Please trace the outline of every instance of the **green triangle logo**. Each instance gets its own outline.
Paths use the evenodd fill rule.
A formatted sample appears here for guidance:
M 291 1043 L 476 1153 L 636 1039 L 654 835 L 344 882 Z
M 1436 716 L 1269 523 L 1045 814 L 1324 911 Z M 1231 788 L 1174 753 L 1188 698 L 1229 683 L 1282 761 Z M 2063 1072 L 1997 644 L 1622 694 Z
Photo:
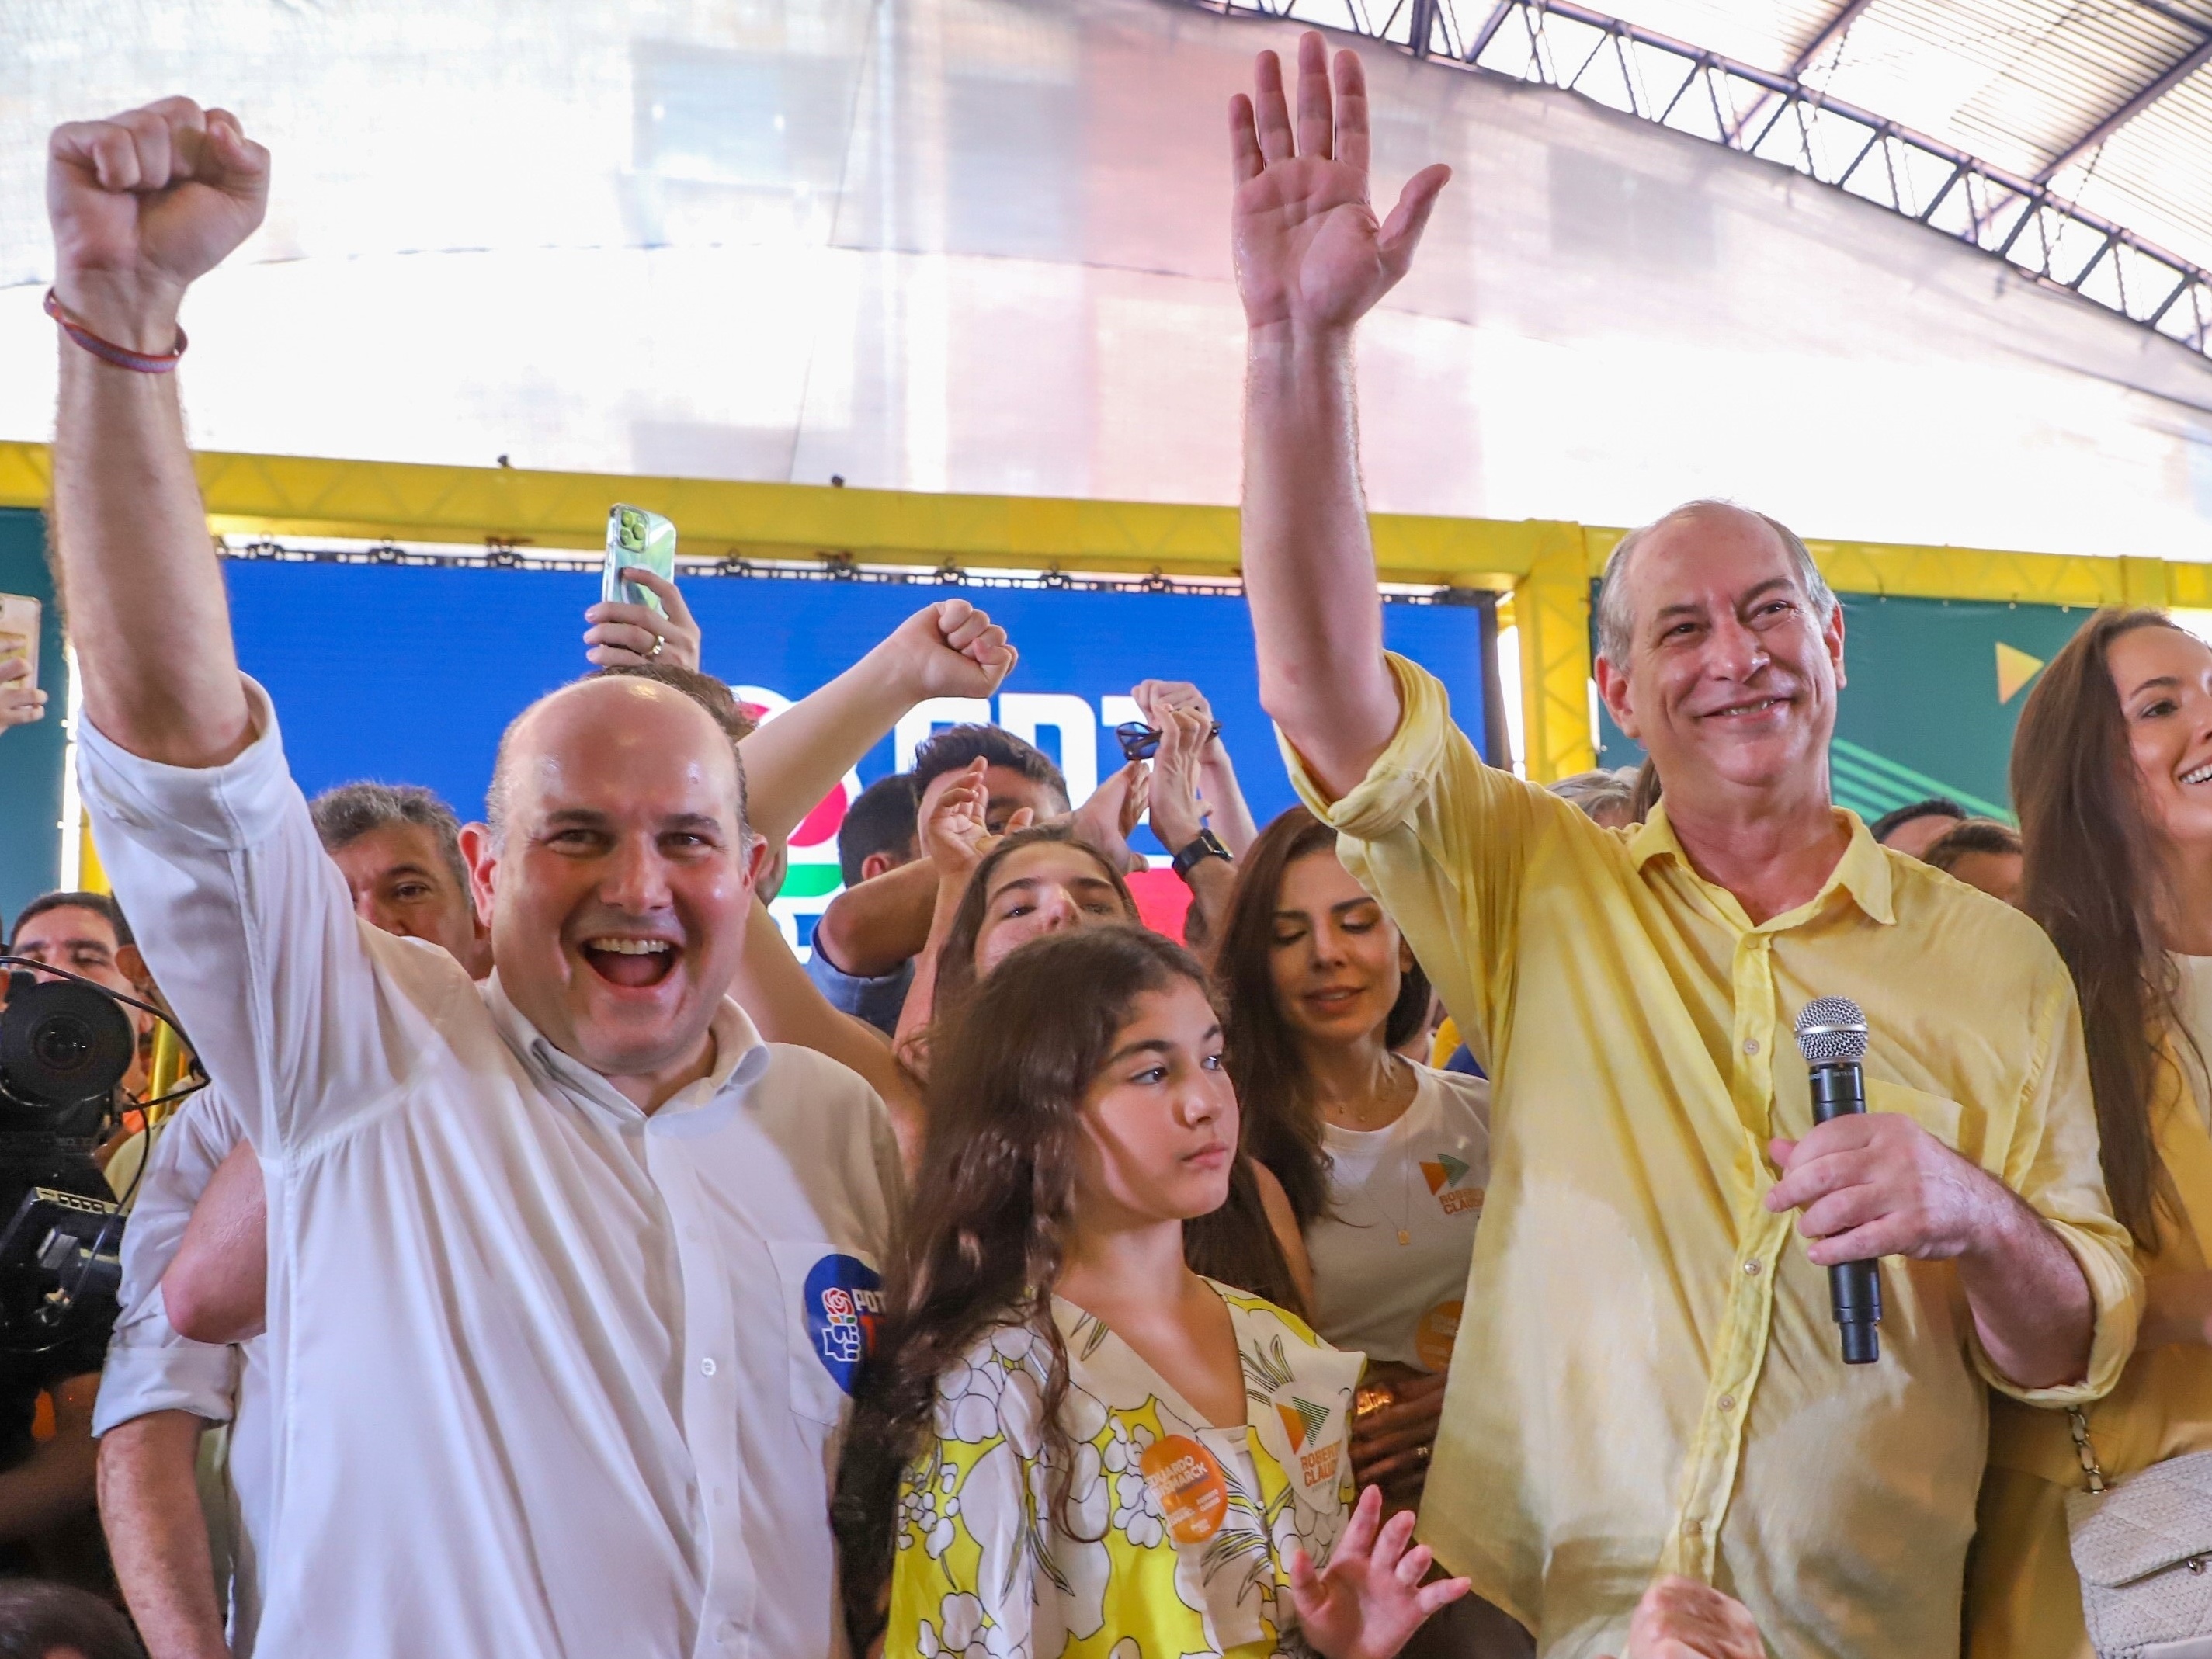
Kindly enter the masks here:
M 1290 1403 L 1304 1427 L 1304 1433 L 1299 1441 L 1301 1446 L 1311 1443 L 1328 1418 L 1330 1408 L 1293 1396 Z
M 1437 1160 L 1445 1170 L 1447 1177 L 1447 1184 L 1455 1186 L 1468 1172 L 1470 1165 L 1448 1154 L 1439 1153 Z

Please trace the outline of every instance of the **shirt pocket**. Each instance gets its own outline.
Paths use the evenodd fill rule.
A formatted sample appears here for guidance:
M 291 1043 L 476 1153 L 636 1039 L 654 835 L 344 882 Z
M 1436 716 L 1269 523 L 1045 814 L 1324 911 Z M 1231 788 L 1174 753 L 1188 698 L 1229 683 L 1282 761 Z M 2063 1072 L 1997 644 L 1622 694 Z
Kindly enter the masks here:
M 1965 1115 L 1961 1104 L 1947 1097 L 1870 1077 L 1865 1082 L 1869 1111 L 1893 1113 L 1911 1117 L 1941 1143 L 1978 1162 L 1981 1148 L 1963 1144 Z
M 860 1366 L 872 1349 L 883 1309 L 881 1279 L 869 1253 L 842 1249 L 828 1242 L 770 1240 L 768 1243 L 777 1276 L 786 1339 L 792 1408 L 801 1417 L 832 1426 L 842 1421 Z

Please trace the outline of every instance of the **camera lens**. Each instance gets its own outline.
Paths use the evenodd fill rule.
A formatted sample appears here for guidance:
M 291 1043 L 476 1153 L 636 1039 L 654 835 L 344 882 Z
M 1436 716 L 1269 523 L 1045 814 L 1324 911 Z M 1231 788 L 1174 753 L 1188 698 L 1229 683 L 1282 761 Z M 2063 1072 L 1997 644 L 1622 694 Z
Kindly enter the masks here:
M 136 1033 L 121 1007 L 105 993 L 91 986 L 66 981 L 34 981 L 21 973 L 10 975 L 7 1006 L 0 1013 L 0 1088 L 19 1103 L 33 1108 L 64 1108 L 107 1097 L 127 1073 L 136 1051 Z
M 47 1019 L 33 1031 L 31 1040 L 32 1051 L 42 1065 L 60 1074 L 80 1071 L 93 1051 L 95 1039 L 82 1020 L 64 1013 Z

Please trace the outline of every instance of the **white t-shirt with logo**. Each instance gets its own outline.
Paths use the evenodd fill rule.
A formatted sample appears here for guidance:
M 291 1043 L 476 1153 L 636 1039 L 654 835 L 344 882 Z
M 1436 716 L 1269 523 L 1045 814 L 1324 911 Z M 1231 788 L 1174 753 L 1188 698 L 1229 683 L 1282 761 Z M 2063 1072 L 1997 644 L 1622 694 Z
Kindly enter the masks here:
M 1332 1165 L 1331 1204 L 1305 1232 L 1316 1284 L 1316 1330 L 1334 1346 L 1433 1371 L 1444 1370 L 1455 1336 L 1490 1168 L 1489 1084 L 1480 1079 L 1418 1065 L 1413 1102 L 1397 1121 L 1382 1129 L 1361 1132 L 1324 1124 L 1324 1145 Z

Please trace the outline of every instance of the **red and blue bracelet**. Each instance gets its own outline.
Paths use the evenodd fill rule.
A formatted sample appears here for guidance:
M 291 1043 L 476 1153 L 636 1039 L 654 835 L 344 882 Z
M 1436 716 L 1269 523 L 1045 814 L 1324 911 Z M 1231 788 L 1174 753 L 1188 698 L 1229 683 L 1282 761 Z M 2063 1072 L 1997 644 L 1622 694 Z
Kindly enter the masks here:
M 184 330 L 178 328 L 175 349 L 167 354 L 151 355 L 134 351 L 93 333 L 64 308 L 51 287 L 44 297 L 43 309 L 77 345 L 103 361 L 120 368 L 144 374 L 167 374 L 173 372 L 188 343 Z

